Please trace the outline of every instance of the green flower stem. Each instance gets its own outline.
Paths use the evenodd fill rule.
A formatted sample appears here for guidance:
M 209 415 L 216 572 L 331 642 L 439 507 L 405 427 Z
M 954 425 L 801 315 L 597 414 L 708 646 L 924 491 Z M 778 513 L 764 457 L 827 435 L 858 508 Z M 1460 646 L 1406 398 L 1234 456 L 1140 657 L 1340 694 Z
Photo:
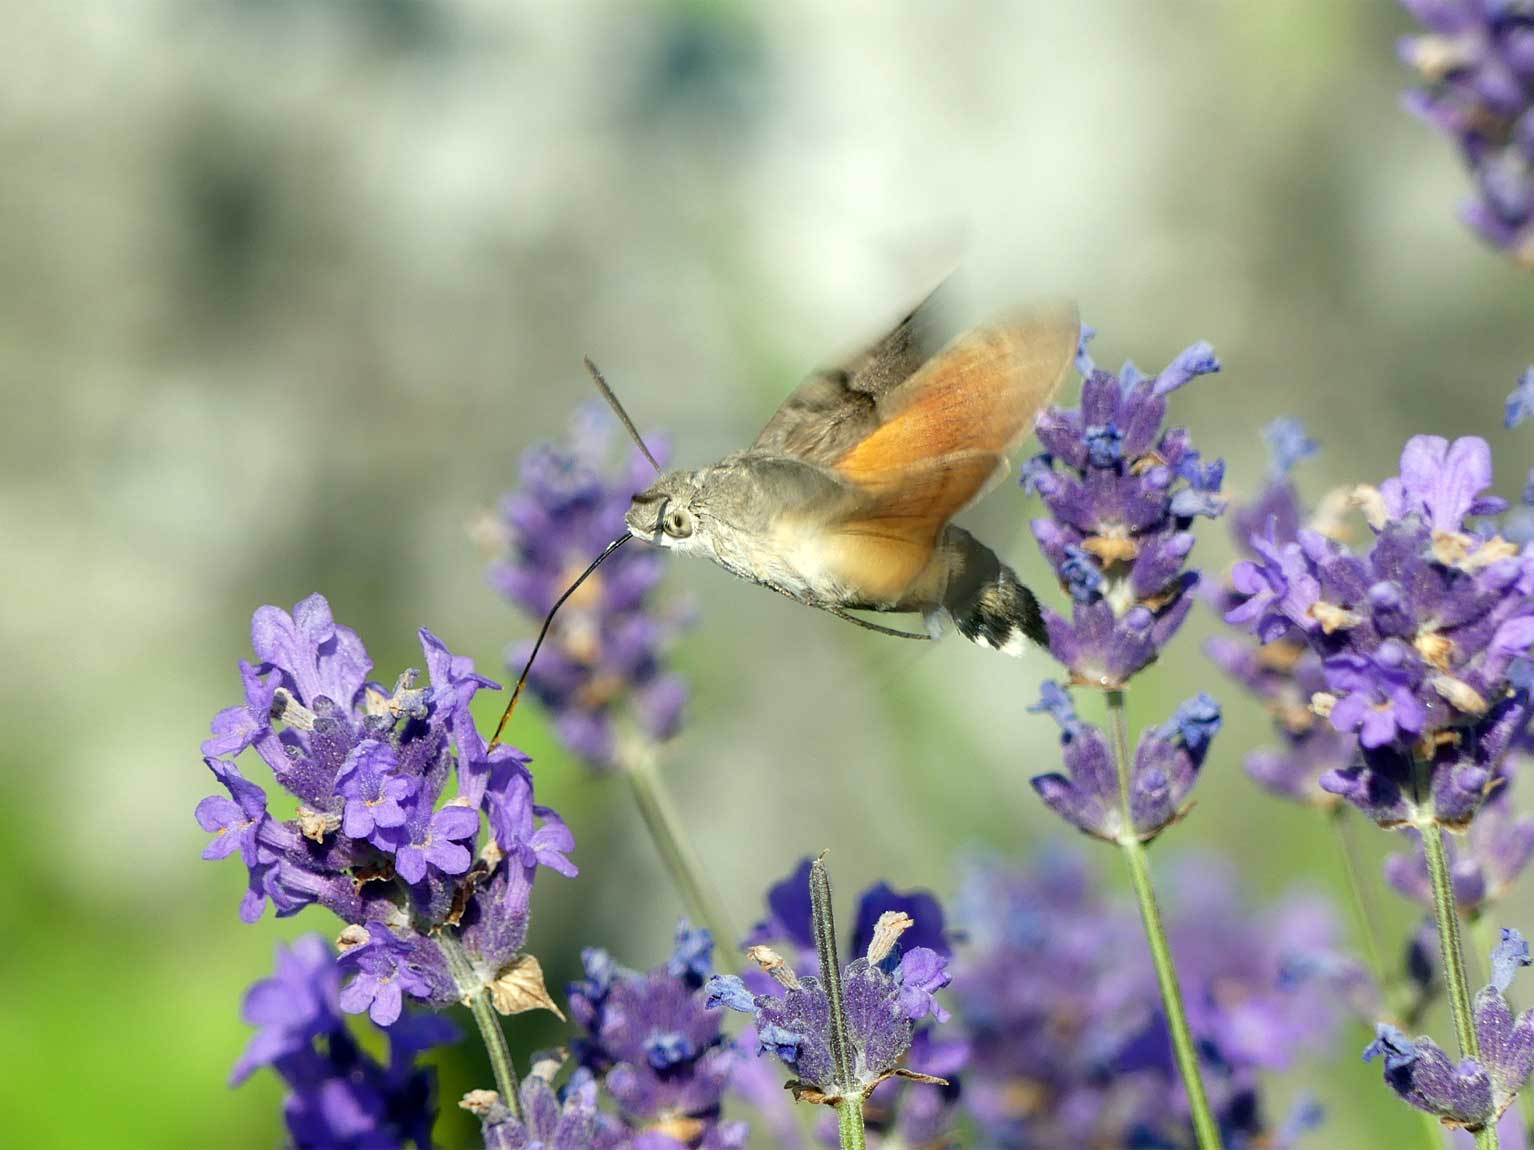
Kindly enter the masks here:
M 1131 810 L 1131 755 L 1127 714 L 1123 690 L 1108 690 L 1107 703 L 1113 729 L 1114 751 L 1121 798 L 1124 827 L 1119 843 L 1127 863 L 1150 950 L 1172 1040 L 1174 1055 L 1187 1093 L 1198 1150 L 1221 1150 L 1220 1137 L 1201 1076 L 1196 1052 L 1152 880 L 1146 847 L 1135 834 Z
M 812 921 L 821 980 L 827 994 L 830 1020 L 830 1044 L 836 1085 L 840 1092 L 850 1091 L 853 1085 L 853 1053 L 846 1031 L 841 973 L 836 937 L 829 876 L 822 856 L 812 863 L 810 878 Z
M 1445 984 L 1461 1058 L 1480 1058 L 1478 1038 L 1475 1030 L 1469 989 L 1466 974 L 1460 926 L 1444 844 L 1442 827 L 1436 822 L 1429 819 L 1418 823 L 1433 892 L 1435 920 L 1439 937 Z M 1477 1150 L 1497 1150 L 1500 1142 L 1494 1122 L 1475 1134 Z
M 1435 921 L 1439 937 L 1445 984 L 1461 1058 L 1479 1058 L 1478 1039 L 1474 1028 L 1471 1000 L 1466 973 L 1460 924 L 1452 890 L 1452 883 L 1444 845 L 1442 828 L 1434 821 L 1419 823 L 1433 893 Z
M 704 876 L 699 860 L 691 848 L 673 804 L 656 767 L 653 747 L 644 745 L 632 748 L 620 758 L 620 769 L 628 781 L 640 814 L 669 874 L 691 915 L 709 930 L 715 941 L 720 963 L 736 972 L 742 967 L 737 945 L 739 939 L 717 892 Z
M 459 989 L 472 1012 L 491 1062 L 497 1089 L 504 1103 L 519 1121 L 522 1117 L 521 1104 L 515 1067 L 500 1020 L 490 1001 L 490 991 L 476 976 L 458 938 L 452 928 L 445 928 L 435 937 Z
M 863 1101 L 860 1095 L 844 1097 L 837 1109 L 840 1150 L 865 1150 L 866 1138 L 863 1109 Z
M 837 1094 L 839 1141 L 841 1150 L 864 1150 L 866 1141 L 863 1111 L 863 1100 L 855 1075 L 855 1054 L 846 1023 L 840 962 L 837 947 L 831 889 L 824 853 L 811 864 L 810 885 L 813 928 L 822 984 L 827 993 L 830 1022 L 830 1043 Z

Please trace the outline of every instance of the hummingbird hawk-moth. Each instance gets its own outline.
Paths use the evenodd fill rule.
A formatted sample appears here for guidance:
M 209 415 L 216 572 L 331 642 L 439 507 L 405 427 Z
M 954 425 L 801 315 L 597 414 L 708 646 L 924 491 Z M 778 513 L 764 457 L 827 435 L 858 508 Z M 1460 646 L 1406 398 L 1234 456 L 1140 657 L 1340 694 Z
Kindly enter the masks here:
M 748 581 L 881 632 L 919 639 L 937 638 L 949 619 L 961 634 L 980 645 L 1015 655 L 1045 638 L 1039 602 L 992 550 L 949 521 L 1006 476 L 1009 455 L 1023 442 L 1066 375 L 1078 349 L 1080 325 L 1074 306 L 1058 306 L 981 325 L 939 347 L 933 346 L 930 306 L 923 303 L 880 340 L 842 367 L 815 372 L 790 394 L 750 447 L 704 468 L 666 472 L 634 498 L 625 518 L 627 533 L 614 540 L 555 605 L 538 637 L 541 642 L 559 605 L 599 563 L 631 537 L 680 553 L 703 555 Z M 877 626 L 847 613 L 853 610 L 921 614 L 926 627 L 918 634 Z M 595 366 L 586 361 L 599 387 L 647 458 L 656 463 Z M 511 712 L 526 676 L 525 669 L 501 723 Z

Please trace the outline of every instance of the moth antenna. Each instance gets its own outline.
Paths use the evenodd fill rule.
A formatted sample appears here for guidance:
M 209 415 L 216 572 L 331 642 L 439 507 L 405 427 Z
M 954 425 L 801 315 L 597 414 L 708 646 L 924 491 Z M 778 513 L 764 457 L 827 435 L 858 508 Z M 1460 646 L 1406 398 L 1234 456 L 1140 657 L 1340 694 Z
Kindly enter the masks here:
M 548 633 L 554 617 L 564 603 L 600 565 L 632 536 L 626 533 L 610 542 L 592 562 L 557 599 L 546 616 L 527 660 L 516 682 L 510 698 L 498 723 L 487 750 L 500 745 L 503 732 L 513 713 L 537 655 Z
M 583 361 L 596 386 L 635 444 L 658 474 L 664 470 L 643 440 L 639 432 L 598 368 L 589 356 L 584 356 Z

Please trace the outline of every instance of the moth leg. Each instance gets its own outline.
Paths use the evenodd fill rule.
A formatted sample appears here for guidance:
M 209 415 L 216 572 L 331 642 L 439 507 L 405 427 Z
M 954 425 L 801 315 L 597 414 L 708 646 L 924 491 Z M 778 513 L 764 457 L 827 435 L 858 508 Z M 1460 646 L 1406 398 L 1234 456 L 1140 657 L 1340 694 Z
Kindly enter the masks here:
M 858 617 L 836 606 L 822 603 L 803 597 L 785 589 L 763 581 L 760 584 L 798 604 L 821 609 L 846 621 L 873 632 L 899 638 L 915 640 L 935 640 L 941 636 L 938 634 L 909 632 L 876 624 Z
M 813 604 L 838 617 L 865 629 L 888 636 L 921 641 L 932 641 L 939 637 L 929 633 L 914 633 L 873 623 L 834 606 Z

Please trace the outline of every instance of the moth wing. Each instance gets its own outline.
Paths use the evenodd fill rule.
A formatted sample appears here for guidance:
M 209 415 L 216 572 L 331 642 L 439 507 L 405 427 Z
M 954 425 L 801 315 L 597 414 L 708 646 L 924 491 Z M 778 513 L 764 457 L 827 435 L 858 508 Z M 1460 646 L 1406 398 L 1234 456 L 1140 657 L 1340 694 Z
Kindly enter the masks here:
M 880 425 L 879 402 L 916 373 L 938 349 L 932 294 L 910 311 L 890 332 L 841 366 L 814 372 L 789 395 L 748 450 L 754 454 L 785 456 L 828 467 Z
M 810 534 L 816 541 L 816 564 L 852 592 L 852 605 L 891 606 L 902 603 L 930 566 L 936 542 L 946 521 L 988 484 L 1007 472 L 1006 458 L 988 452 L 960 452 L 913 466 L 897 476 L 883 475 L 866 484 L 843 486 L 844 495 Z
M 844 452 L 832 465 L 837 474 L 861 486 L 887 486 L 913 467 L 950 456 L 986 452 L 1004 460 L 1030 432 L 1040 411 L 1054 396 L 1074 360 L 1081 328 L 1075 308 L 1066 304 L 1016 320 L 982 326 L 958 337 L 877 403 L 878 425 Z M 982 479 L 971 493 L 971 498 L 985 486 Z
M 838 481 L 842 494 L 834 502 L 789 516 L 784 525 L 814 538 L 820 562 L 856 599 L 883 606 L 906 602 L 929 567 L 945 523 L 1006 475 L 1008 454 L 1020 444 L 1067 374 L 1079 344 L 1079 319 L 1073 306 L 1064 305 L 973 329 L 917 364 L 924 308 L 919 308 L 863 358 L 860 369 L 812 377 L 791 396 L 758 439 L 750 454 L 790 457 L 819 468 Z

